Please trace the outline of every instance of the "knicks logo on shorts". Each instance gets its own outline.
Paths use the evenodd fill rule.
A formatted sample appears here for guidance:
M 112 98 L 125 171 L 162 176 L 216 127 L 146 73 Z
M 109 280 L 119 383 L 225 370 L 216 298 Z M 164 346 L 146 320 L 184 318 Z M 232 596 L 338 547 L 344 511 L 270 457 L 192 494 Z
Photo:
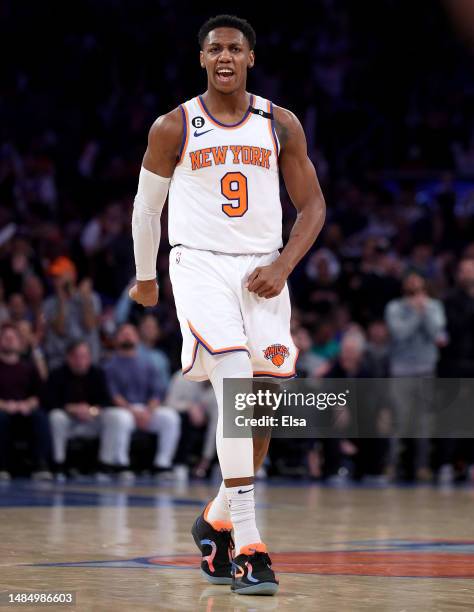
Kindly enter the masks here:
M 265 359 L 270 360 L 275 366 L 280 367 L 282 366 L 286 358 L 290 356 L 290 352 L 288 348 L 284 345 L 280 344 L 273 344 L 268 347 L 263 351 Z

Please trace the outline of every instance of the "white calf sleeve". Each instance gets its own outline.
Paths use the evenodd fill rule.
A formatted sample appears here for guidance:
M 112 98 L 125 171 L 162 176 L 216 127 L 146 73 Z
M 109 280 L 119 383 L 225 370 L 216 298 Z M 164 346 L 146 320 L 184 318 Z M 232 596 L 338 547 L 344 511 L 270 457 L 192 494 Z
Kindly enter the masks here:
M 216 433 L 216 447 L 223 479 L 254 477 L 253 456 L 253 438 L 224 438 L 223 433 L 223 382 L 225 378 L 252 378 L 253 373 L 249 357 L 245 352 L 237 352 L 220 355 L 211 355 L 201 347 L 202 354 L 202 361 L 213 387 L 216 396 L 218 407 L 218 417 Z

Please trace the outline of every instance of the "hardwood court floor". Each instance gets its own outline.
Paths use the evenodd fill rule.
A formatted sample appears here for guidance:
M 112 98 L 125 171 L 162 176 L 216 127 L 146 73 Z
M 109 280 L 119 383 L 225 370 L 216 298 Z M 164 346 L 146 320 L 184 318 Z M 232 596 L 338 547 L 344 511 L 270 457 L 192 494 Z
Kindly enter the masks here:
M 282 585 L 276 597 L 235 596 L 226 586 L 212 586 L 201 579 L 196 551 L 188 530 L 214 489 L 204 485 L 157 487 L 145 483 L 131 487 L 99 486 L 93 483 L 33 486 L 25 481 L 0 487 L 0 591 L 77 591 L 76 608 L 53 606 L 52 610 L 108 611 L 175 610 L 215 612 L 260 610 L 345 612 L 358 611 L 390 612 L 474 610 L 474 489 L 462 488 L 439 490 L 430 487 L 374 489 L 364 488 L 333 489 L 317 486 L 257 486 L 259 526 L 264 539 L 268 544 Z M 43 607 L 0 607 L 0 609 L 48 609 Z

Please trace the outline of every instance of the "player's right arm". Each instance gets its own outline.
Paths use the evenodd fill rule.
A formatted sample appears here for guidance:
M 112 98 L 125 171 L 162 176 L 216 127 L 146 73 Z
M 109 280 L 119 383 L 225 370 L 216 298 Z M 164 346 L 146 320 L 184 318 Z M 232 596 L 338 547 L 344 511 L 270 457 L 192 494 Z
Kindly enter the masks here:
M 134 202 L 132 221 L 132 230 L 137 282 L 129 291 L 130 297 L 138 303 L 144 306 L 154 306 L 158 300 L 158 287 L 156 279 L 156 261 L 161 234 L 160 217 L 167 196 L 170 180 L 179 157 L 183 135 L 183 123 L 181 111 L 177 108 L 169 113 L 158 118 L 152 126 L 149 132 L 147 149 L 144 156 L 140 173 L 138 189 Z

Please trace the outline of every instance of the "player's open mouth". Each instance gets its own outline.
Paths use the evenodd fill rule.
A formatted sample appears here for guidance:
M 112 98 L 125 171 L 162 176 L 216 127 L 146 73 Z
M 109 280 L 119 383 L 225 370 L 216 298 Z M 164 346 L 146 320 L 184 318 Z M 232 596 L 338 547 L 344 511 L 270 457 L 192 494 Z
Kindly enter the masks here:
M 228 82 L 232 79 L 234 75 L 234 71 L 231 69 L 227 68 L 223 68 L 216 71 L 217 79 L 222 82 Z

